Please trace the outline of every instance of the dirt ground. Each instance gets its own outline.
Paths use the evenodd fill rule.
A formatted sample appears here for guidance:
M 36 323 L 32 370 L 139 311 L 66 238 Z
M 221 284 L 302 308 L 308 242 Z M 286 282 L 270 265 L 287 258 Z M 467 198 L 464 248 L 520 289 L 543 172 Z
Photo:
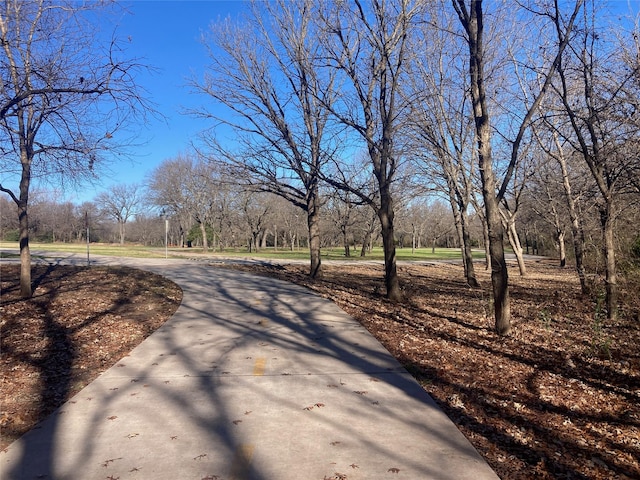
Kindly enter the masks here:
M 478 273 L 483 289 L 467 288 L 460 265 L 400 266 L 400 274 L 407 301 L 399 305 L 384 300 L 383 266 L 326 264 L 324 280 L 311 282 L 304 266 L 233 266 L 238 268 L 303 284 L 332 300 L 366 326 L 417 379 L 503 479 L 615 479 L 640 478 L 640 302 L 637 285 L 625 284 L 620 320 L 613 323 L 605 319 L 596 299 L 582 296 L 573 271 L 556 267 L 548 262 L 530 263 L 527 277 L 520 277 L 515 269 L 510 272 L 514 332 L 504 339 L 493 334 L 488 274 L 482 269 Z M 17 268 L 2 267 L 0 390 L 2 449 L 98 374 L 124 355 L 169 317 L 179 304 L 181 293 L 172 283 L 134 270 L 60 267 L 35 273 L 40 282 L 33 301 L 19 300 L 17 293 Z
M 164 323 L 177 310 L 182 298 L 182 291 L 175 284 L 160 276 L 124 267 L 109 268 L 104 267 L 36 266 L 31 273 L 37 287 L 31 300 L 22 300 L 19 295 L 19 266 L 3 264 L 1 273 L 0 324 L 0 449 L 4 448 L 127 354 L 144 339 Z

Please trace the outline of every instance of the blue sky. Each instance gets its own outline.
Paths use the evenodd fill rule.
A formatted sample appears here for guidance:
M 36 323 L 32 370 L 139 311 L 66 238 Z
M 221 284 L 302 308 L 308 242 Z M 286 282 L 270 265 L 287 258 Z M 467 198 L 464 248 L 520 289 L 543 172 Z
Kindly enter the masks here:
M 144 73 L 138 77 L 138 82 L 148 93 L 149 98 L 166 120 L 151 118 L 150 125 L 140 130 L 140 140 L 145 144 L 131 149 L 132 159 L 114 162 L 110 167 L 111 172 L 101 177 L 98 185 L 88 185 L 81 191 L 65 193 L 69 200 L 75 203 L 92 200 L 98 192 L 113 184 L 124 183 L 141 183 L 152 169 L 161 162 L 187 150 L 190 143 L 205 126 L 200 120 L 181 114 L 184 109 L 202 102 L 203 98 L 189 93 L 186 80 L 192 73 L 201 79 L 204 68 L 208 61 L 206 50 L 200 42 L 200 36 L 208 27 L 210 23 L 229 16 L 234 18 L 247 6 L 240 0 L 136 0 L 125 3 L 128 14 L 124 15 L 118 23 L 106 27 L 116 30 L 118 38 L 126 39 L 127 56 L 141 59 L 147 65 L 154 67 L 156 71 L 150 74 Z
M 129 0 L 125 4 L 129 14 L 123 16 L 117 24 L 106 26 L 107 30 L 115 28 L 120 39 L 132 39 L 126 42 L 128 56 L 142 59 L 144 63 L 157 69 L 156 73 L 139 75 L 138 82 L 148 93 L 149 97 L 166 120 L 154 120 L 145 128 L 141 128 L 140 139 L 146 143 L 132 150 L 133 159 L 115 162 L 111 166 L 111 173 L 101 177 L 98 185 L 88 185 L 80 191 L 64 192 L 67 199 L 77 204 L 92 200 L 101 191 L 113 184 L 126 183 L 142 183 L 150 172 L 164 160 L 186 151 L 191 143 L 206 126 L 202 121 L 182 114 L 185 108 L 196 107 L 204 98 L 189 93 L 186 78 L 193 74 L 200 79 L 208 60 L 206 50 L 200 42 L 200 35 L 206 31 L 211 22 L 229 17 L 236 18 L 247 6 L 242 0 Z M 628 13 L 630 8 L 636 15 L 640 7 L 640 0 L 614 0 L 609 3 L 615 12 Z

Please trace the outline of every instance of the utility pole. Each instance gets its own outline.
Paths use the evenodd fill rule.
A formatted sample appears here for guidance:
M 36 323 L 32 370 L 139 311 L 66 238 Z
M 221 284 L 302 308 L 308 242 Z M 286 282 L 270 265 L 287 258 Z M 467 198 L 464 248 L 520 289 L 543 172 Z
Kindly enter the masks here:
M 88 211 L 85 211 L 85 220 L 86 234 L 87 254 L 87 266 L 90 266 L 90 231 L 89 226 Z

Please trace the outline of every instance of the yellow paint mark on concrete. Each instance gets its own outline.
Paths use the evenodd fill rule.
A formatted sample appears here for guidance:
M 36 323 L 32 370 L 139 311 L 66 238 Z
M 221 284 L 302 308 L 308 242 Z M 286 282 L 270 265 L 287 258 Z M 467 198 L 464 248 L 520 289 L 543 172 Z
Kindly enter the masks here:
M 261 357 L 256 359 L 255 362 L 253 371 L 253 375 L 256 376 L 260 376 L 264 375 L 264 372 L 266 364 L 266 358 Z
M 250 444 L 240 444 L 236 450 L 231 465 L 230 478 L 233 480 L 246 480 L 249 478 L 251 461 L 254 453 L 254 445 Z

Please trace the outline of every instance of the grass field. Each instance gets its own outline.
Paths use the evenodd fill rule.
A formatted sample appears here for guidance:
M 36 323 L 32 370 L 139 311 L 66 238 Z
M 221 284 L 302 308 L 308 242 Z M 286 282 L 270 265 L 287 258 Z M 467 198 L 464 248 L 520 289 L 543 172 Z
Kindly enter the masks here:
M 127 257 L 132 257 L 151 258 L 164 256 L 164 248 L 161 253 L 159 249 L 153 249 L 146 247 L 131 245 L 122 246 L 113 244 L 90 244 L 89 250 L 91 254 Z M 87 245 L 78 243 L 77 244 L 67 243 L 30 243 L 30 247 L 32 255 L 37 256 L 39 252 L 48 252 L 77 253 L 86 254 L 87 250 Z M 0 249 L 5 250 L 19 250 L 19 246 L 17 242 L 0 242 Z M 2 256 L 7 257 L 6 252 Z
M 162 258 L 166 253 L 169 257 L 200 256 L 250 257 L 270 259 L 285 259 L 306 260 L 310 257 L 307 249 L 293 250 L 280 249 L 276 251 L 272 248 L 262 249 L 258 252 L 249 252 L 245 249 L 228 249 L 222 251 L 203 253 L 201 248 L 184 248 L 170 247 L 165 251 L 164 247 L 148 247 L 137 245 L 126 244 L 122 246 L 118 244 L 109 244 L 91 243 L 89 247 L 89 254 L 127 257 L 150 258 Z M 453 260 L 461 258 L 460 250 L 456 248 L 437 248 L 433 252 L 431 248 L 411 249 L 411 248 L 396 248 L 397 261 Z M 353 250 L 351 257 L 345 257 L 343 248 L 326 249 L 322 250 L 322 260 L 343 260 L 347 258 L 351 261 L 368 260 L 384 260 L 384 254 L 382 248 L 376 247 L 364 257 L 360 256 L 360 250 Z M 30 243 L 32 254 L 37 255 L 38 252 L 60 252 L 86 254 L 88 245 L 79 243 Z M 19 246 L 17 242 L 0 242 L 0 250 L 18 250 Z M 474 258 L 484 258 L 484 252 L 479 250 L 473 252 Z M 4 253 L 4 258 L 10 254 Z

